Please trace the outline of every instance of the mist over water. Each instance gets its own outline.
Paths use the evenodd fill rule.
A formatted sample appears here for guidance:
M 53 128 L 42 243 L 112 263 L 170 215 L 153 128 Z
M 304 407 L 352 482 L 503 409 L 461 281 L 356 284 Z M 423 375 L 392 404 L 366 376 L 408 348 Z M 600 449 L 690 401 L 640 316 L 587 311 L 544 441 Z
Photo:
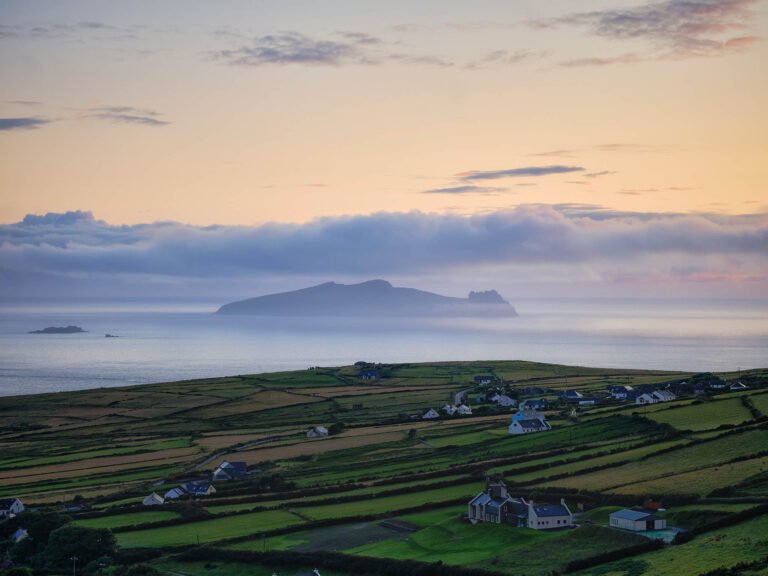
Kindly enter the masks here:
M 207 302 L 160 303 L 156 302 L 0 305 L 0 396 L 114 386 L 349 364 L 359 360 L 383 362 L 412 362 L 466 360 L 524 360 L 589 366 L 698 371 L 724 371 L 768 366 L 768 301 L 702 300 L 590 300 L 520 299 L 513 302 L 520 316 L 516 318 L 480 319 L 277 318 L 214 315 L 217 305 Z M 80 325 L 88 333 L 64 335 L 35 335 L 26 333 L 46 326 Z M 104 338 L 108 332 L 120 338 Z

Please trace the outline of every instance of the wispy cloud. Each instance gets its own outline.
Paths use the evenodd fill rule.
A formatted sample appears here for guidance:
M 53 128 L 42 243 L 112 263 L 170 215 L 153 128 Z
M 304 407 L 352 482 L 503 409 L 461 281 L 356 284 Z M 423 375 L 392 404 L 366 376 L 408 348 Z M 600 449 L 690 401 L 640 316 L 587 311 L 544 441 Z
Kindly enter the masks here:
M 39 128 L 39 127 L 51 122 L 50 120 L 38 117 L 17 117 L 15 118 L 0 118 L 0 131 L 26 130 Z
M 619 63 L 631 63 L 645 60 L 698 58 L 719 56 L 748 49 L 761 39 L 749 32 L 753 15 L 751 9 L 757 0 L 667 0 L 625 8 L 573 13 L 560 17 L 541 19 L 528 22 L 533 27 L 545 29 L 572 26 L 585 28 L 592 35 L 618 41 L 636 41 L 644 44 L 646 49 L 615 56 L 590 57 L 566 60 L 560 64 L 566 66 L 601 66 Z
M 463 185 L 461 186 L 457 186 L 431 189 L 422 191 L 421 194 L 454 194 L 458 195 L 465 194 L 496 194 L 502 192 L 506 192 L 507 188 L 495 187 L 488 187 L 469 185 Z
M 605 171 L 593 172 L 589 173 L 585 173 L 584 176 L 590 178 L 597 178 L 608 175 L 616 174 L 618 172 L 614 171 L 609 171 Z
M 549 55 L 549 53 L 541 51 L 518 50 L 514 51 L 504 50 L 496 50 L 485 55 L 485 56 L 470 61 L 464 66 L 469 69 L 481 69 L 493 67 L 507 66 L 516 65 L 525 62 L 539 60 Z
M 140 26 L 128 27 L 118 26 L 96 21 L 82 21 L 73 23 L 57 23 L 53 24 L 45 23 L 28 24 L 0 25 L 0 39 L 61 39 L 81 36 L 85 34 L 102 38 L 121 39 L 133 39 Z
M 585 171 L 584 167 L 573 166 L 552 165 L 548 166 L 543 166 L 525 167 L 487 171 L 470 171 L 461 173 L 456 175 L 464 180 L 486 180 L 517 177 L 533 177 Z
M 89 109 L 86 115 L 88 117 L 118 123 L 134 124 L 155 127 L 161 127 L 171 123 L 160 118 L 161 114 L 157 111 L 126 106 L 112 106 L 110 107 L 99 107 Z

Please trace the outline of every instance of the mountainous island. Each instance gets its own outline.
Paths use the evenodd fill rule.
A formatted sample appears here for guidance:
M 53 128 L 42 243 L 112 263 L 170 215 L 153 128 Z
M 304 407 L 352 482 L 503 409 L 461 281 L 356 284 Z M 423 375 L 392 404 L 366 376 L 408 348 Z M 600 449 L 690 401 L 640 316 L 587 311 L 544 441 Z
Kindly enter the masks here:
M 261 296 L 227 304 L 220 307 L 216 314 L 237 315 L 287 316 L 338 316 L 411 317 L 517 317 L 516 309 L 494 290 L 469 293 L 467 298 L 449 297 L 411 288 L 395 287 L 385 280 L 372 280 L 363 283 L 348 285 L 330 282 L 298 290 Z
M 82 333 L 87 332 L 80 327 L 71 325 L 64 327 L 47 327 L 41 330 L 37 330 L 29 332 L 31 334 L 67 334 Z

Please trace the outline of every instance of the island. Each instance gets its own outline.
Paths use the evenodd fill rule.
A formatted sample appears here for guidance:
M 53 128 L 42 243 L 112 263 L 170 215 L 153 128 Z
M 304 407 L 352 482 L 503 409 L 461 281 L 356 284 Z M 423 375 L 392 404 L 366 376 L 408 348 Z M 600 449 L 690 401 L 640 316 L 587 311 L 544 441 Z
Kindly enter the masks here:
M 29 332 L 31 334 L 66 334 L 83 333 L 87 332 L 80 327 L 71 325 L 64 327 L 47 327 L 41 330 L 37 330 Z
M 362 283 L 349 285 L 329 282 L 307 288 L 262 296 L 225 304 L 218 309 L 217 314 L 228 315 L 290 316 L 383 317 L 512 317 L 518 316 L 513 306 L 494 290 L 470 292 L 467 298 L 448 297 L 412 288 L 396 287 L 384 280 L 371 280 Z

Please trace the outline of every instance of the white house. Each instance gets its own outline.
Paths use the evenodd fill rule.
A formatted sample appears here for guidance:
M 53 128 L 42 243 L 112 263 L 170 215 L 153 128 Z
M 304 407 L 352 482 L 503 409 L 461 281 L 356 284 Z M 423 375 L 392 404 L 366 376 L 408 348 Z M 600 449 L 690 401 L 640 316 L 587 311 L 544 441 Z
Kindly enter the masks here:
M 733 383 L 729 386 L 729 390 L 734 391 L 740 391 L 749 389 L 749 387 L 739 381 Z
M 456 410 L 458 414 L 463 415 L 470 415 L 472 414 L 472 410 L 470 406 L 462 404 L 462 405 L 458 406 Z
M 180 487 L 176 487 L 166 492 L 163 496 L 164 500 L 173 500 L 178 499 L 183 497 L 187 494 L 185 490 Z
M 422 416 L 422 419 L 434 419 L 439 417 L 439 415 L 437 411 L 436 412 L 433 408 L 429 408 Z
M 457 407 L 455 405 L 447 404 L 445 405 L 444 405 L 442 409 L 448 416 L 452 416 L 457 411 Z
M 551 429 L 551 425 L 547 422 L 543 413 L 531 410 L 518 410 L 513 416 L 507 431 L 511 434 L 522 434 L 546 431 Z
M 314 438 L 327 437 L 329 434 L 328 430 L 322 426 L 316 426 L 308 429 L 306 433 L 307 438 Z
M 25 508 L 22 502 L 17 498 L 7 498 L 5 499 L 0 499 L 0 519 L 5 518 L 11 518 L 24 511 Z
M 635 404 L 652 404 L 657 403 L 660 401 L 650 393 L 644 393 L 636 396 L 635 400 Z
M 490 400 L 494 403 L 500 406 L 505 407 L 511 407 L 516 406 L 517 402 L 516 400 L 504 394 L 497 394 Z
M 670 391 L 662 390 L 657 390 L 652 393 L 652 397 L 653 396 L 658 399 L 659 402 L 665 402 L 672 401 L 676 399 L 676 395 Z
M 145 498 L 142 502 L 143 506 L 149 506 L 162 505 L 164 502 L 164 498 L 154 492 L 153 492 Z
M 652 512 L 638 511 L 627 509 L 623 509 L 610 514 L 610 527 L 617 528 L 633 531 L 661 530 L 666 528 L 666 519 L 657 518 Z
M 509 524 L 519 527 L 525 527 L 538 530 L 565 528 L 573 525 L 573 515 L 562 498 L 559 505 L 547 504 L 536 504 L 532 501 L 527 501 L 523 498 L 511 498 L 504 483 L 499 482 L 488 482 L 485 491 L 479 494 L 468 503 L 468 517 L 471 523 L 485 522 L 500 524 Z

